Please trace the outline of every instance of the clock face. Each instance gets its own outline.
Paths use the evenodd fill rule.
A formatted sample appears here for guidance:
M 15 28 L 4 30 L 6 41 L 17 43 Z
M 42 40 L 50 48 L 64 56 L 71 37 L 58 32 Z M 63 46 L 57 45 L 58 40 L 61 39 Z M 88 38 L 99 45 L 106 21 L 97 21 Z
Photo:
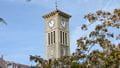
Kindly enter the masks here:
M 54 20 L 50 20 L 48 24 L 50 28 L 54 27 Z
M 61 22 L 62 27 L 65 27 L 66 26 L 66 22 L 67 21 L 63 20 Z

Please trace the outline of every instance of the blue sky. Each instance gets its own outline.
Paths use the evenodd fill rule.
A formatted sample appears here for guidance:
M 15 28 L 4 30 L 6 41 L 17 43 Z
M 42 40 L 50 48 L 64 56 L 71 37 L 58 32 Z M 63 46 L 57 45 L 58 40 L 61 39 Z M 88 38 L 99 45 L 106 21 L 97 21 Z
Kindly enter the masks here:
M 25 0 L 0 0 L 0 17 L 5 19 L 8 24 L 7 26 L 0 24 L 0 54 L 3 54 L 5 59 L 7 60 L 30 65 L 33 63 L 29 61 L 29 55 L 39 55 L 43 57 L 45 57 L 45 40 L 44 25 L 44 21 L 42 17 L 45 14 L 56 9 L 55 8 L 54 0 L 34 0 L 30 2 L 26 2 Z M 84 35 L 84 31 L 80 31 L 80 25 L 86 22 L 83 18 L 84 15 L 90 12 L 94 12 L 101 9 L 104 10 L 108 11 L 112 10 L 116 8 L 120 8 L 120 0 L 59 0 L 58 4 L 58 8 L 63 11 L 68 13 L 73 16 L 72 17 L 70 21 L 70 32 L 71 48 L 71 52 L 73 52 L 76 46 L 76 41 L 79 37 Z

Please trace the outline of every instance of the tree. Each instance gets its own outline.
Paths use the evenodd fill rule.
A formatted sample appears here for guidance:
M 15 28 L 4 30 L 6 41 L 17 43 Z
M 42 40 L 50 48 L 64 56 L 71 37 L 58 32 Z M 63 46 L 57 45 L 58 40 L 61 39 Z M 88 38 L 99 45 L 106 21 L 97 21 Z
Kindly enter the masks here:
M 49 68 L 56 68 L 56 66 L 63 66 L 65 68 L 119 68 L 120 66 L 120 9 L 116 9 L 112 12 L 108 12 L 100 10 L 95 12 L 96 13 L 90 13 L 86 15 L 85 16 L 84 18 L 90 22 L 88 23 L 86 23 L 81 26 L 81 30 L 86 31 L 89 33 L 86 35 L 88 36 L 80 37 L 77 41 L 77 48 L 75 53 L 74 53 L 70 56 L 64 56 L 58 59 L 53 60 L 49 61 L 46 60 L 46 62 L 50 62 L 51 63 L 45 65 L 49 65 Z M 103 50 L 92 50 L 93 47 L 97 45 Z M 92 27 L 89 27 L 93 24 L 95 24 L 95 26 L 91 26 L 95 28 L 89 32 L 88 32 L 89 30 Z M 114 43 L 114 41 L 117 41 L 117 43 Z M 52 67 L 53 65 L 54 67 Z M 66 66 L 68 67 L 65 67 Z
M 116 68 L 120 67 L 119 65 L 120 63 L 120 36 L 119 32 L 120 34 L 120 9 L 115 9 L 113 13 L 112 12 L 108 12 L 102 11 L 100 10 L 95 13 L 90 13 L 84 16 L 86 17 L 83 17 L 89 21 L 89 24 L 96 24 L 96 25 L 93 31 L 92 31 L 87 35 L 89 36 L 83 37 L 79 37 L 81 38 L 77 40 L 77 42 L 78 46 L 77 46 L 79 49 L 79 54 L 78 56 L 82 54 L 86 56 L 83 58 L 87 59 L 84 61 L 84 64 L 88 65 L 89 68 L 89 66 L 92 67 L 96 67 L 94 68 L 98 67 L 102 68 L 103 67 L 108 68 L 106 67 L 110 68 L 113 67 L 111 68 Z M 98 45 L 104 50 L 98 51 L 100 50 L 93 50 L 91 53 L 90 51 L 92 48 L 93 47 L 97 45 Z M 86 31 L 90 28 L 87 28 L 91 25 L 82 24 L 84 25 L 80 28 L 83 30 Z M 117 30 L 118 32 L 119 33 L 115 33 L 114 31 L 111 30 Z M 113 41 L 118 41 L 117 43 L 113 43 Z
M 34 56 L 30 55 L 30 61 L 35 61 L 37 63 L 36 68 L 41 68 L 41 64 L 42 65 L 44 61 L 42 57 L 41 59 L 41 57 L 36 55 L 37 56 Z

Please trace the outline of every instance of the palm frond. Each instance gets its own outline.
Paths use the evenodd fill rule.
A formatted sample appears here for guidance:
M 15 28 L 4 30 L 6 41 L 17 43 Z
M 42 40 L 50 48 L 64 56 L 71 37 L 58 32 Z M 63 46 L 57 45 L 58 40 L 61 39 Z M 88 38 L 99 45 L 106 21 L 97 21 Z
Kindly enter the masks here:
M 0 18 L 0 23 L 2 23 L 6 25 L 7 25 L 7 24 L 3 18 Z

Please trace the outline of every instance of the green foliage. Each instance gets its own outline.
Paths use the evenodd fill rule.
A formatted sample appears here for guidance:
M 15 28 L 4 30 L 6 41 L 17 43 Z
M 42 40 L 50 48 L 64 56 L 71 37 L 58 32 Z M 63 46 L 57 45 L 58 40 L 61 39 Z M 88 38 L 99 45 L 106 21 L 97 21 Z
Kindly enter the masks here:
M 71 66 L 71 68 L 79 68 L 80 67 L 79 63 L 73 62 Z
M 120 63 L 119 55 L 120 55 L 120 45 L 119 41 L 117 44 L 112 44 L 114 43 L 110 40 L 113 39 L 115 40 L 113 41 L 117 41 L 119 40 L 120 42 L 120 38 L 117 37 L 120 37 L 120 34 L 116 34 L 110 30 L 110 28 L 120 32 L 119 29 L 120 31 L 120 9 L 116 9 L 112 12 L 114 13 L 110 12 L 108 12 L 102 11 L 100 10 L 95 13 L 90 13 L 86 15 L 85 16 L 84 18 L 89 21 L 89 24 L 96 24 L 95 28 L 94 30 L 90 32 L 89 36 L 83 37 L 81 37 L 81 38 L 77 40 L 78 46 L 79 50 L 80 48 L 79 52 L 83 52 L 81 51 L 88 52 L 85 54 L 86 53 L 82 53 L 84 54 L 87 56 L 84 58 L 88 59 L 85 61 L 86 66 L 89 65 L 89 66 L 102 67 L 118 68 Z M 94 45 L 98 45 L 104 50 L 102 51 L 98 51 L 94 50 L 96 51 L 89 52 L 93 46 L 96 46 Z M 81 28 L 82 30 L 87 31 L 89 26 L 84 24 Z M 99 22 L 99 24 L 97 23 L 95 22 Z
M 40 63 L 43 67 L 44 68 L 56 68 L 60 67 L 69 68 L 119 68 L 120 66 L 120 42 L 114 43 L 112 42 L 115 41 L 120 41 L 120 13 L 120 9 L 116 9 L 112 12 L 108 12 L 102 11 L 100 10 L 95 13 L 90 13 L 86 15 L 85 16 L 84 18 L 89 21 L 89 24 L 96 24 L 95 28 L 87 35 L 89 36 L 81 37 L 77 40 L 77 48 L 75 54 L 74 52 L 72 56 L 64 56 L 58 59 L 51 60 L 41 61 L 41 58 L 36 56 L 37 57 L 32 56 L 34 57 L 34 62 L 39 61 L 39 65 Z M 81 26 L 81 30 L 86 31 L 90 29 L 89 26 L 91 25 L 83 24 L 83 26 Z M 99 45 L 102 49 L 101 51 L 97 50 L 91 50 L 95 45 Z M 111 31 L 114 30 L 119 31 L 118 34 L 115 34 L 115 33 Z M 95 23 L 98 22 L 100 23 Z M 115 40 L 110 40 L 113 39 Z

